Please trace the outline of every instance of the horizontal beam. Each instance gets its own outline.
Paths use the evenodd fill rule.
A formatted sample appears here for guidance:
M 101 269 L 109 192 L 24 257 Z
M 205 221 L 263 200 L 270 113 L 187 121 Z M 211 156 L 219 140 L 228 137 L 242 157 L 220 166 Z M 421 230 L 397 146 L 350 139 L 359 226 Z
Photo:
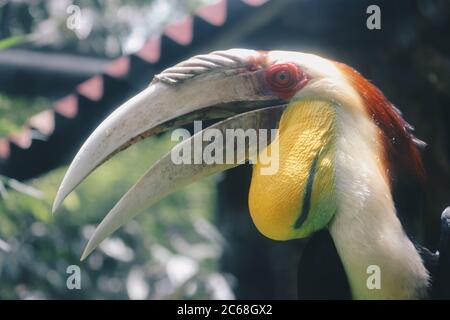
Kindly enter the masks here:
M 94 75 L 102 72 L 112 60 L 97 58 L 80 56 L 71 54 L 46 52 L 22 49 L 8 49 L 10 50 L 0 51 L 0 87 L 1 93 L 22 96 L 38 96 L 57 97 L 66 94 L 69 89 L 81 82 Z

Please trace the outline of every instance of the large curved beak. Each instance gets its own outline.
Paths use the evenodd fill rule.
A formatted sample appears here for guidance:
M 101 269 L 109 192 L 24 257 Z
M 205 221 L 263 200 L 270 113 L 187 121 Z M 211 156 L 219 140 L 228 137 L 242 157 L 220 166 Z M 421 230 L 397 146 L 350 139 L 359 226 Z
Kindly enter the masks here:
M 166 70 L 156 77 L 150 86 L 115 110 L 91 135 L 83 145 L 75 157 L 68 170 L 57 193 L 53 208 L 55 212 L 66 196 L 96 168 L 115 154 L 142 139 L 165 131 L 171 128 L 189 123 L 195 120 L 220 119 L 230 118 L 213 126 L 221 131 L 230 128 L 255 129 L 264 128 L 268 129 L 275 128 L 282 108 L 267 108 L 284 103 L 267 90 L 263 69 L 254 64 L 261 59 L 261 53 L 249 50 L 232 50 L 194 57 Z M 176 165 L 171 162 L 170 155 L 166 155 L 151 168 L 141 179 L 119 202 L 111 211 L 100 225 L 86 248 L 83 258 L 88 254 L 105 238 L 115 230 L 135 216 L 139 211 L 179 188 L 204 176 L 228 169 L 239 164 L 215 165 Z M 254 152 L 256 146 L 248 146 L 246 154 L 241 154 L 241 162 L 248 158 L 250 152 Z M 187 140 L 182 143 L 192 143 Z

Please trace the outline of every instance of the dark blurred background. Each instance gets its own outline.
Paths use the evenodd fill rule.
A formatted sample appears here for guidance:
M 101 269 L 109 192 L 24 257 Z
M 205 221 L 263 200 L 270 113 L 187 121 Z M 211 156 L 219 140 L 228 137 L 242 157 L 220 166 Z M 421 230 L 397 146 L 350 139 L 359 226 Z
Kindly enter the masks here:
M 79 258 L 87 239 L 100 219 L 149 166 L 173 145 L 167 135 L 144 141 L 109 161 L 98 170 L 69 197 L 56 216 L 50 214 L 51 203 L 67 166 L 82 143 L 105 116 L 148 84 L 155 73 L 189 56 L 214 50 L 241 47 L 268 50 L 274 49 L 310 52 L 351 65 L 374 83 L 403 113 L 404 118 L 415 127 L 415 135 L 429 144 L 422 152 L 428 176 L 424 214 L 411 217 L 408 231 L 421 243 L 434 250 L 439 233 L 439 215 L 450 202 L 450 148 L 449 144 L 450 96 L 450 2 L 443 0 L 356 1 L 338 0 L 238 0 L 140 1 L 0 0 L 0 299 L 105 298 L 155 299 L 200 298 L 280 298 L 295 299 L 297 267 L 304 241 L 273 242 L 258 234 L 248 214 L 247 198 L 251 167 L 243 166 L 199 182 L 168 197 L 111 237 L 85 262 L 80 263 Z M 66 286 L 66 267 L 74 263 L 82 269 L 82 290 L 68 290 Z M 370 30 L 366 27 L 367 7 L 374 4 L 381 8 L 381 30 Z M 401 195 L 405 201 L 416 194 L 407 192 Z

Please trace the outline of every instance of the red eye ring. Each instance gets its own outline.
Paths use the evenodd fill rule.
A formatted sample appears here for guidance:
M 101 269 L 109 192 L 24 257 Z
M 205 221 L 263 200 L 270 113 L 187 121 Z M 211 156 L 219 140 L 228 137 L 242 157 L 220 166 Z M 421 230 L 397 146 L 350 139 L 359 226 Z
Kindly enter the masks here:
M 293 95 L 305 85 L 308 80 L 306 76 L 302 71 L 296 64 L 290 63 L 284 63 L 282 64 L 275 64 L 269 67 L 269 68 L 266 72 L 266 77 L 269 88 L 281 98 L 286 100 L 290 99 Z

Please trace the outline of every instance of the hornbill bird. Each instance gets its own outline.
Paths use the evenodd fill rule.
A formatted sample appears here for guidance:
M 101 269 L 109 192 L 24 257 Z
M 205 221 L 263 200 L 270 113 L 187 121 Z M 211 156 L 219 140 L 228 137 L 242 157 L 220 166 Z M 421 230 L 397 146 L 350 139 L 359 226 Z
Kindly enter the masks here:
M 199 119 L 218 119 L 212 126 L 181 142 L 175 148 L 191 143 L 200 135 L 212 128 L 224 132 L 229 129 L 278 129 L 265 148 L 259 147 L 257 142 L 250 140 L 244 152 L 236 149 L 235 162 L 175 164 L 168 153 L 156 163 L 120 200 L 97 227 L 82 256 L 84 260 L 104 239 L 139 213 L 173 191 L 205 176 L 235 167 L 264 152 L 278 161 L 278 170 L 269 174 L 264 173 L 265 163 L 254 161 L 248 203 L 253 222 L 261 233 L 274 240 L 288 240 L 312 236 L 311 245 L 305 249 L 300 266 L 300 297 L 349 297 L 357 299 L 414 299 L 450 296 L 450 239 L 450 209 L 442 215 L 442 231 L 439 252 L 433 253 L 414 242 L 404 231 L 394 199 L 395 189 L 400 179 L 405 176 L 419 183 L 423 180 L 424 172 L 417 147 L 422 143 L 411 134 L 412 129 L 403 119 L 400 113 L 375 86 L 349 66 L 311 54 L 283 51 L 259 51 L 243 49 L 231 49 L 192 57 L 156 75 L 148 87 L 121 106 L 102 122 L 82 146 L 69 168 L 56 195 L 53 211 L 57 209 L 65 197 L 96 168 L 115 154 L 142 139 Z M 374 289 L 367 284 L 369 266 L 377 266 L 380 271 L 380 285 Z M 270 148 L 277 142 L 278 150 Z

